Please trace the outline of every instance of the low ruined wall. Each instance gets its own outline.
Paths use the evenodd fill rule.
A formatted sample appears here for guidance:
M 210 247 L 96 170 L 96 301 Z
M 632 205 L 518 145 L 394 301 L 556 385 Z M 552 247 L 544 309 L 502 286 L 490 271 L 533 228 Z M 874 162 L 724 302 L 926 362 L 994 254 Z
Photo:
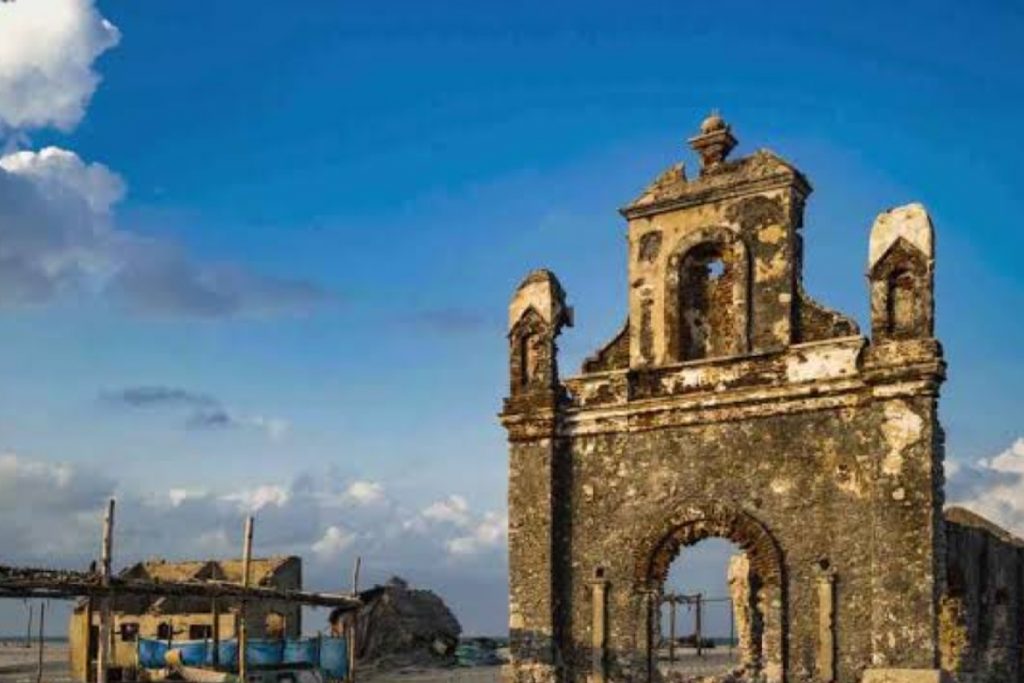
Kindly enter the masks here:
M 961 508 L 952 508 L 946 511 L 947 589 L 942 599 L 940 622 L 940 643 L 943 668 L 952 673 L 960 683 L 1018 683 L 1024 680 L 1024 664 L 1022 660 L 1024 633 L 1024 542 L 981 517 Z

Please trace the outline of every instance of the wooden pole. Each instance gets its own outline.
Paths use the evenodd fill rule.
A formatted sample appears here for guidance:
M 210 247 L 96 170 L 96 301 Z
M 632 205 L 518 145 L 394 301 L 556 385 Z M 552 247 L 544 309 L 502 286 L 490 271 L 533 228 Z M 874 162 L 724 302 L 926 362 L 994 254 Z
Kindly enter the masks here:
M 670 600 L 670 629 L 669 652 L 669 658 L 671 663 L 675 663 L 676 626 L 676 612 L 677 606 L 676 601 L 674 598 Z
M 242 600 L 239 607 L 240 618 L 239 625 L 239 636 L 238 640 L 239 648 L 238 654 L 239 660 L 238 664 L 239 678 L 243 683 L 247 680 L 246 648 L 247 642 L 246 602 Z M 253 531 L 253 516 L 248 516 L 245 521 L 243 548 L 242 573 L 241 581 L 243 587 L 249 587 Z
M 696 597 L 695 629 L 696 633 L 696 647 L 698 656 L 703 656 L 702 629 L 702 594 L 698 593 Z
M 110 630 L 110 599 L 107 595 L 101 599 L 100 622 L 98 632 L 97 683 L 106 683 L 111 641 Z M 112 536 L 114 520 L 115 503 L 114 499 L 110 499 L 104 517 L 101 556 L 101 581 L 104 586 L 109 586 L 111 575 Z
M 44 649 L 45 610 L 45 602 L 40 604 L 38 651 L 37 683 L 42 683 L 43 677 Z
M 31 602 L 27 603 L 28 609 L 28 618 L 25 643 L 25 648 L 31 648 L 33 616 L 34 607 Z
M 212 644 L 213 648 L 211 661 L 214 669 L 218 669 L 220 664 L 219 653 L 220 638 L 219 634 L 220 618 L 219 602 L 217 598 L 213 598 L 211 602 L 212 628 Z
M 356 670 L 357 648 L 358 631 L 359 609 L 353 610 L 350 628 L 350 635 L 348 645 L 348 656 L 349 660 L 348 673 L 348 677 L 349 683 L 355 683 L 356 679 Z M 358 595 L 359 576 L 361 567 L 361 557 L 357 556 L 354 563 L 352 581 L 352 593 L 353 597 Z

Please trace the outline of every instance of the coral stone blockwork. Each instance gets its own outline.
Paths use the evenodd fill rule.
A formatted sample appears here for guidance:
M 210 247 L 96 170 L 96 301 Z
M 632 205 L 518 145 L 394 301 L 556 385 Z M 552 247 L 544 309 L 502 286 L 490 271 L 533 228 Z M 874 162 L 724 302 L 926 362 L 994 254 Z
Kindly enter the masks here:
M 691 142 L 701 158 L 700 174 L 689 180 L 681 163 L 672 166 L 621 212 L 628 224 L 628 318 L 625 326 L 570 379 L 558 376 L 555 338 L 571 318 L 562 287 L 548 271 L 536 271 L 521 285 L 510 306 L 510 394 L 501 417 L 510 439 L 509 521 L 512 660 L 507 675 L 522 681 L 649 681 L 660 677 L 653 653 L 659 635 L 656 615 L 668 565 L 681 549 L 709 536 L 731 539 L 746 553 L 745 623 L 758 623 L 757 641 L 744 656 L 744 679 L 772 682 L 940 680 L 940 664 L 978 680 L 1019 681 L 1022 637 L 1020 544 L 979 523 L 943 518 L 943 435 L 936 408 L 945 368 L 940 344 L 933 338 L 933 230 L 925 208 L 915 204 L 880 214 L 867 241 L 872 337 L 866 338 L 851 319 L 810 299 L 802 284 L 803 209 L 812 187 L 796 168 L 768 150 L 735 160 L 726 158 L 735 143 L 730 127 L 715 114 Z M 947 565 L 956 571 L 955 584 L 947 586 Z

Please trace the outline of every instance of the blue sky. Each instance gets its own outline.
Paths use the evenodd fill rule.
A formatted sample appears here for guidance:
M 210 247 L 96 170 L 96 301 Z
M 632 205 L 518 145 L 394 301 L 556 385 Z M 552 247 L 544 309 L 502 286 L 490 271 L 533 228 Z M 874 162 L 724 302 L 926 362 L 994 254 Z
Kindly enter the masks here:
M 0 6 L 0 42 L 18 36 L 20 48 L 0 48 L 0 131 L 6 155 L 31 154 L 53 145 L 73 155 L 111 194 L 92 215 L 85 259 L 64 242 L 39 244 L 8 228 L 14 244 L 75 260 L 76 267 L 37 290 L 2 272 L 5 229 L 0 225 L 0 284 L 32 295 L 0 295 L 0 452 L 12 455 L 0 527 L 51 514 L 26 494 L 25 480 L 51 492 L 67 466 L 83 484 L 77 516 L 112 491 L 137 507 L 140 539 L 127 552 L 162 553 L 142 521 L 200 499 L 212 528 L 232 533 L 246 505 L 264 515 L 285 514 L 312 480 L 323 499 L 349 499 L 291 520 L 316 543 L 338 528 L 310 576 L 327 585 L 362 551 L 371 578 L 397 572 L 448 589 L 469 630 L 496 632 L 504 625 L 504 540 L 491 529 L 505 511 L 506 446 L 495 416 L 505 389 L 504 310 L 513 288 L 526 271 L 543 265 L 557 272 L 577 310 L 577 325 L 562 338 L 562 367 L 569 371 L 616 330 L 626 312 L 624 225 L 616 211 L 667 165 L 691 158 L 683 143 L 713 106 L 732 123 L 743 153 L 767 146 L 800 166 L 815 184 L 805 227 L 807 288 L 820 300 L 865 320 L 867 233 L 876 213 L 895 205 L 922 200 L 936 222 L 938 331 L 951 366 L 941 409 L 952 459 L 987 470 L 1024 435 L 1022 399 L 1024 201 L 1018 165 L 1024 115 L 1024 12 L 1013 3 L 645 3 L 317 2 L 312 3 L 22 0 Z M 71 538 L 66 545 L 20 548 L 18 557 L 73 564 L 93 550 Z M 77 50 L 101 81 L 90 85 L 79 69 L 55 69 L 52 83 L 24 76 L 41 63 L 58 65 Z M 385 511 L 368 515 L 350 489 L 354 482 L 379 485 Z M 1024 486 L 1004 495 L 1004 523 L 1024 525 Z M 31 32 L 66 21 L 81 27 L 30 41 Z M 43 157 L 23 156 L 11 177 L 39 179 L 23 170 Z M 393 539 L 418 530 L 422 537 L 399 552 Z M 44 22 L 13 14 L 33 2 Z M 466 553 L 450 552 L 459 538 L 476 539 Z M 56 95 L 79 92 L 77 113 Z M 53 107 L 26 114 L 26 98 Z M 39 195 L 60 208 L 66 194 Z

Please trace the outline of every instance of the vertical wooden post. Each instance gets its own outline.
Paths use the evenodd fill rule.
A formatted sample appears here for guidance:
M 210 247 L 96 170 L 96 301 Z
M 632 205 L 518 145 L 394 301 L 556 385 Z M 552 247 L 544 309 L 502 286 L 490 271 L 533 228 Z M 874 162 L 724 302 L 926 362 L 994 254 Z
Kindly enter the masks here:
M 110 616 L 111 607 L 109 595 L 105 595 L 101 598 L 100 621 L 98 632 L 97 669 L 97 683 L 106 683 L 111 645 Z M 110 586 L 112 544 L 115 504 L 114 499 L 110 499 L 104 516 L 100 571 L 101 571 L 101 584 L 105 587 Z
M 95 600 L 92 596 L 88 596 L 86 600 L 86 650 L 84 658 L 84 665 L 83 670 L 85 678 L 85 683 L 94 683 L 94 678 L 96 671 L 95 663 L 92 658 L 93 646 L 93 618 L 95 614 Z
M 348 677 L 349 683 L 355 683 L 356 679 L 356 669 L 357 647 L 359 610 L 358 608 L 353 611 L 353 615 L 351 620 L 350 633 L 348 645 Z M 354 562 L 352 581 L 352 593 L 353 597 L 358 596 L 359 577 L 361 566 L 361 557 L 357 556 Z
M 213 647 L 211 660 L 213 668 L 216 669 L 220 667 L 219 649 L 220 643 L 220 612 L 218 599 L 215 596 L 211 601 L 212 631 L 212 647 Z
M 45 602 L 41 602 L 40 605 L 39 630 L 38 649 L 37 683 L 42 683 L 43 677 L 44 649 L 45 612 Z
M 695 627 L 696 635 L 696 647 L 698 657 L 703 656 L 702 637 L 702 593 L 697 593 L 696 598 Z
M 31 602 L 27 602 L 28 612 L 28 617 L 26 635 L 25 644 L 24 646 L 26 649 L 31 648 L 32 635 L 33 617 L 34 606 Z
M 243 598 L 239 606 L 240 619 L 239 623 L 238 654 L 239 661 L 238 663 L 239 679 L 242 683 L 246 683 L 247 679 L 246 649 L 247 643 L 246 603 Z M 241 583 L 243 587 L 249 587 L 253 530 L 253 516 L 248 516 L 245 521 L 243 548 L 242 572 Z
M 674 596 L 669 600 L 670 608 L 670 624 L 669 647 L 669 659 L 671 663 L 675 663 L 676 628 L 677 604 Z

